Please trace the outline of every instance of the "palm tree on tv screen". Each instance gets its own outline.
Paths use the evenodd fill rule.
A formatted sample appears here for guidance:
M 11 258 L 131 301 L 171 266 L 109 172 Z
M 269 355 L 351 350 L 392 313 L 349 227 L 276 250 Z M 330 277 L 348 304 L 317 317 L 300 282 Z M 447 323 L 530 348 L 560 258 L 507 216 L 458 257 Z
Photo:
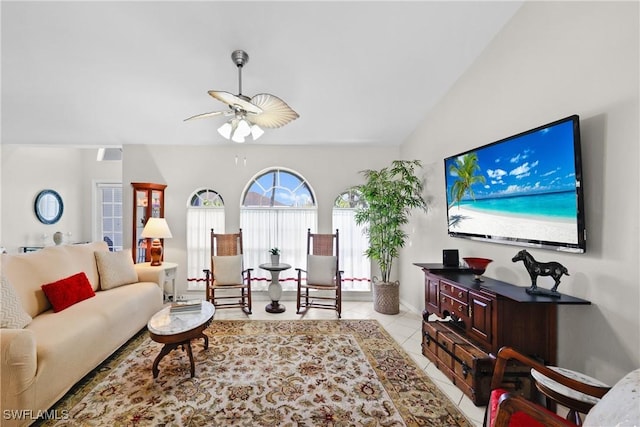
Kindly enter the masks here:
M 467 192 L 471 198 L 476 198 L 472 188 L 473 184 L 480 183 L 486 183 L 485 176 L 476 174 L 480 169 L 477 155 L 474 151 L 473 153 L 468 153 L 455 159 L 454 163 L 449 166 L 449 173 L 458 177 L 453 184 L 450 191 L 452 200 L 451 205 L 455 204 L 459 207 L 460 202 Z

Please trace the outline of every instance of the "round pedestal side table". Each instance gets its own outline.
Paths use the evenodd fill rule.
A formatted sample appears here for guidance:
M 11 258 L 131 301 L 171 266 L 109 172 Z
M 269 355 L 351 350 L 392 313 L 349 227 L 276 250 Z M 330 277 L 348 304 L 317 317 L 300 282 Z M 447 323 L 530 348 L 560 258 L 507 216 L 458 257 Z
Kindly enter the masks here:
M 600 399 L 577 391 L 564 386 L 549 378 L 532 368 L 531 373 L 536 382 L 537 389 L 547 398 L 564 406 L 569 409 L 566 419 L 579 426 L 583 424 L 579 414 L 582 413 L 586 414 Z M 608 385 L 584 374 L 567 369 L 554 366 L 547 367 L 565 376 L 582 382 L 590 385 L 602 387 L 609 387 Z
M 282 293 L 282 287 L 279 281 L 279 276 L 280 272 L 291 268 L 291 265 L 284 263 L 273 264 L 271 263 L 259 264 L 259 268 L 269 271 L 271 274 L 271 282 L 268 287 L 268 293 L 271 300 L 271 303 L 266 306 L 265 310 L 270 313 L 281 313 L 285 312 L 286 308 L 285 306 L 279 303 Z

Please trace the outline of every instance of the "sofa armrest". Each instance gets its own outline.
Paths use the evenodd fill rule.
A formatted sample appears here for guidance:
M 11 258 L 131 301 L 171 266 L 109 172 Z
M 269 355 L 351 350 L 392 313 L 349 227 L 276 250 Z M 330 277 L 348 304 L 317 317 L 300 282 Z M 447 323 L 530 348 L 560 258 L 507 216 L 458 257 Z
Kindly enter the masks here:
M 37 363 L 36 342 L 34 332 L 28 329 L 0 329 L 0 378 L 2 391 L 1 406 L 2 410 L 9 409 L 19 409 L 32 408 L 35 401 L 35 390 L 33 386 L 37 369 Z
M 625 426 L 640 425 L 640 367 L 628 374 L 616 383 L 590 411 L 586 416 L 584 420 L 583 426 Z
M 157 284 L 162 287 L 164 285 L 163 281 L 164 279 L 164 271 L 160 268 L 149 267 L 148 265 L 138 264 L 134 264 L 134 267 L 138 275 L 138 280 L 141 282 L 152 282 Z

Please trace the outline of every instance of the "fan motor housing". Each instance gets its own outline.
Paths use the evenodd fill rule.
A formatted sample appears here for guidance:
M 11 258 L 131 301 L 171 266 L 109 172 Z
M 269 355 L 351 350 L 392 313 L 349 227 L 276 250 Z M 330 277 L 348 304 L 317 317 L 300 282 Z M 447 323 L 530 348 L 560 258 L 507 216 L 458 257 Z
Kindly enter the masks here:
M 248 61 L 249 57 L 247 53 L 243 50 L 236 50 L 232 52 L 231 57 L 234 63 L 239 67 L 241 67 L 245 65 Z

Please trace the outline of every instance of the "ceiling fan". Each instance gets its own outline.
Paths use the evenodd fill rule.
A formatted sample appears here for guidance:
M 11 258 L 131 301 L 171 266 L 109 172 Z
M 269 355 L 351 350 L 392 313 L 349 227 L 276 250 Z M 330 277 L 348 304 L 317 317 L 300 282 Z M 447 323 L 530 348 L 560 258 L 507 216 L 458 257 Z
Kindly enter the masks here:
M 242 68 L 248 62 L 249 56 L 244 50 L 235 50 L 231 55 L 232 60 L 238 68 L 239 88 L 237 96 L 225 91 L 209 90 L 208 94 L 214 98 L 228 105 L 230 109 L 223 111 L 217 111 L 200 114 L 185 119 L 185 121 L 209 117 L 219 116 L 232 117 L 219 128 L 218 132 L 224 137 L 240 143 L 245 142 L 245 138 L 251 135 L 254 140 L 258 139 L 264 132 L 261 128 L 276 128 L 286 125 L 300 116 L 281 99 L 274 95 L 266 93 L 258 94 L 250 98 L 242 94 Z

